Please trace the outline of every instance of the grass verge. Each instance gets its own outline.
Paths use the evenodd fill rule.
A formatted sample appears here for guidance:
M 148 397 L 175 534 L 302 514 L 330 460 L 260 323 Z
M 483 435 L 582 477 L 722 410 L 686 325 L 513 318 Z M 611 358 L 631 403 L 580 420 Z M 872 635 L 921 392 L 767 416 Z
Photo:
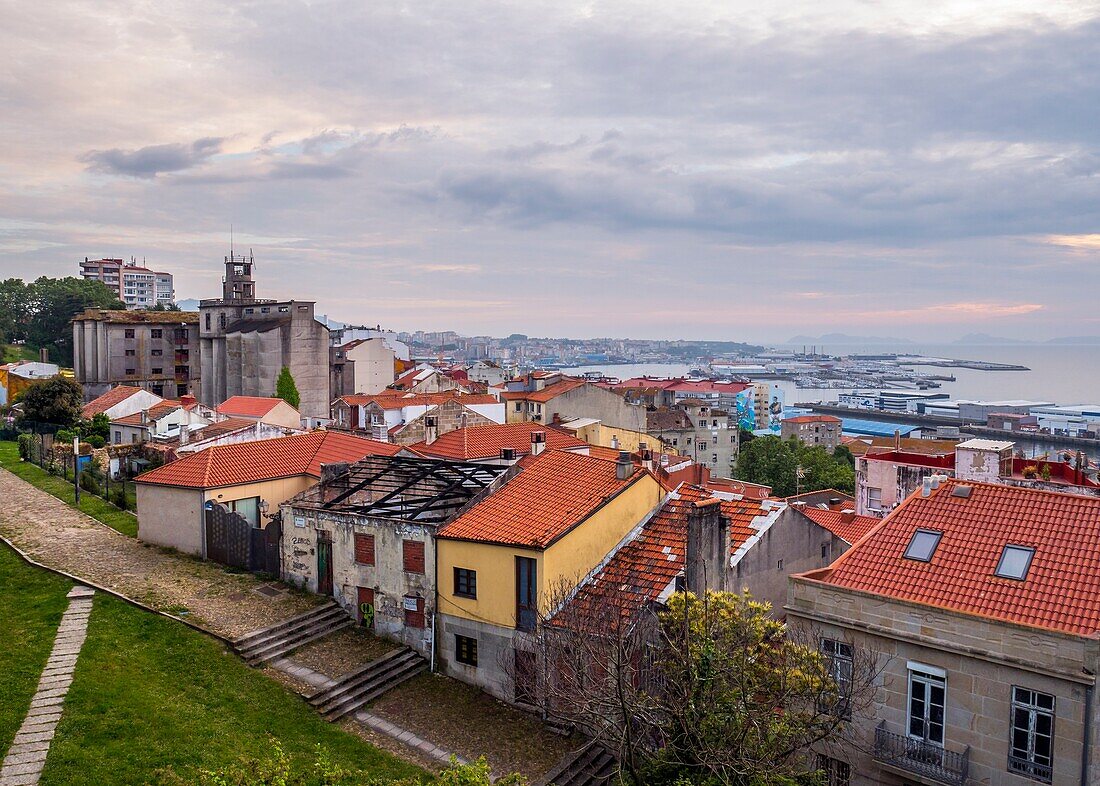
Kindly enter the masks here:
M 332 760 L 344 767 L 366 770 L 378 777 L 399 778 L 422 773 L 418 769 L 323 720 L 299 698 L 238 659 L 217 642 L 168 619 L 149 614 L 108 596 L 97 594 L 88 634 L 42 778 L 44 786 L 67 784 L 141 784 L 161 781 L 167 768 L 188 783 L 196 781 L 200 769 L 220 769 L 242 758 L 269 758 L 271 737 L 278 739 L 287 753 L 304 764 L 312 761 L 316 745 L 323 745 Z
M 70 505 L 75 507 L 75 498 L 73 484 L 60 477 L 53 475 L 34 464 L 20 459 L 17 443 L 12 441 L 0 441 L 0 466 L 33 485 Z M 82 492 L 79 510 L 127 536 L 137 537 L 137 518 L 130 512 L 120 510 L 107 501 L 86 492 Z
M 0 625 L 4 633 L 0 637 L 0 672 L 3 676 L 3 698 L 0 702 L 0 759 L 7 750 L 23 720 L 36 689 L 42 670 L 51 650 L 59 622 L 68 602 L 65 595 L 72 585 L 69 581 L 30 567 L 6 546 L 0 544 Z

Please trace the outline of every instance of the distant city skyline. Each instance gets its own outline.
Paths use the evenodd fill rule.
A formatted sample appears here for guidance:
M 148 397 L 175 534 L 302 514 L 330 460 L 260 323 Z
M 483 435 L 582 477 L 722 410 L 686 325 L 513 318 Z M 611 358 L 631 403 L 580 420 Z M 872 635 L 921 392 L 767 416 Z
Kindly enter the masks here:
M 762 10 L 749 3 L 378 3 L 142 4 L 120 1 L 69 5 L 5 2 L 0 80 L 0 278 L 76 275 L 84 257 L 136 257 L 173 274 L 178 298 L 216 297 L 232 224 L 237 247 L 255 250 L 259 296 L 316 300 L 318 311 L 341 321 L 479 335 L 557 335 L 781 342 L 800 333 L 897 336 L 932 344 L 975 332 L 1026 340 L 1100 334 L 1095 298 L 1100 272 L 1100 2 L 797 2 Z

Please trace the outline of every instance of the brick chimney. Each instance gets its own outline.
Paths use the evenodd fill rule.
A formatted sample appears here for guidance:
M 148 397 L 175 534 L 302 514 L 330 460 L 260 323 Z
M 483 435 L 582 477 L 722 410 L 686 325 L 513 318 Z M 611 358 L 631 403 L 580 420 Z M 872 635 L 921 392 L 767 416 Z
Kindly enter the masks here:
M 425 416 L 424 421 L 425 443 L 430 445 L 438 439 L 438 428 L 436 416 Z
M 545 450 L 546 444 L 546 431 L 531 431 L 531 455 L 536 456 L 540 454 Z
M 692 504 L 688 513 L 685 567 L 685 586 L 688 591 L 701 595 L 706 589 L 726 591 L 730 556 L 729 523 L 721 513 L 720 500 L 713 498 Z

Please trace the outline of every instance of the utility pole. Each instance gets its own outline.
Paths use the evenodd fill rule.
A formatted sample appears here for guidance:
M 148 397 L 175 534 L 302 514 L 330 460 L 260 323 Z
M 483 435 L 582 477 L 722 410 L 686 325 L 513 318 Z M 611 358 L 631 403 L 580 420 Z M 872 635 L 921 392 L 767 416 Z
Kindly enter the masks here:
M 79 479 L 80 475 L 79 464 L 79 435 L 75 435 L 73 439 L 74 484 L 75 502 L 79 506 L 80 498 L 80 484 Z

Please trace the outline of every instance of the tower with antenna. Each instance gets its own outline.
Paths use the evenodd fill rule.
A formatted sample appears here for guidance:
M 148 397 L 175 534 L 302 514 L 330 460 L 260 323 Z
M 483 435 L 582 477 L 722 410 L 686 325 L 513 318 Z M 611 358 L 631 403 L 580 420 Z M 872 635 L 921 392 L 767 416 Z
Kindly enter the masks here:
M 254 265 L 254 257 L 250 248 L 248 255 L 240 254 L 235 254 L 231 244 L 231 254 L 225 257 L 225 274 L 223 278 L 223 300 L 240 303 L 255 301 L 255 283 L 252 276 L 252 272 Z

